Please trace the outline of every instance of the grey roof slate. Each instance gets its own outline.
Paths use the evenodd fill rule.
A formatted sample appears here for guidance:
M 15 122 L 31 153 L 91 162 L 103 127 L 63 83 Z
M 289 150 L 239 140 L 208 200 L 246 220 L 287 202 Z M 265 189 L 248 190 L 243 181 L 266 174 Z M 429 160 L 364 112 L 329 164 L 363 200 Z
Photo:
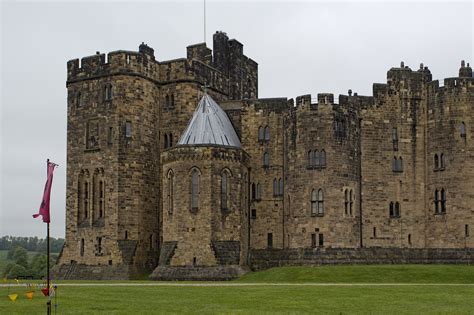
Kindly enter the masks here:
M 240 141 L 227 115 L 213 99 L 209 95 L 205 94 L 201 99 L 186 129 L 179 140 L 177 145 L 189 145 L 210 144 L 214 144 L 235 147 L 241 147 Z

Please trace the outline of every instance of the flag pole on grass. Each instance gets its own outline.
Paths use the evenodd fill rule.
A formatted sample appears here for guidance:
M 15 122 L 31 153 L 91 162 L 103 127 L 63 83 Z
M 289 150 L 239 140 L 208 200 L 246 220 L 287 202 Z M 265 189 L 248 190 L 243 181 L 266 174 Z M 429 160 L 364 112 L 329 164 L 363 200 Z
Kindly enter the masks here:
M 50 315 L 51 313 L 51 308 L 50 285 L 50 198 L 53 176 L 54 168 L 58 165 L 49 161 L 47 158 L 47 180 L 44 189 L 43 198 L 41 203 L 40 208 L 38 213 L 33 215 L 34 219 L 41 215 L 44 223 L 47 223 L 47 314 Z

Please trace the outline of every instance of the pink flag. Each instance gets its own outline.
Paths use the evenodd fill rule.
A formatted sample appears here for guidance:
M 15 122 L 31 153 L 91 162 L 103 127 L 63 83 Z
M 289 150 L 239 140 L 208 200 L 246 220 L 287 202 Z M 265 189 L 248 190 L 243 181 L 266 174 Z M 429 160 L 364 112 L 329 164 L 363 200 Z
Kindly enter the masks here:
M 47 180 L 45 185 L 43 197 L 42 202 L 40 206 L 39 213 L 33 215 L 34 219 L 40 215 L 42 216 L 43 220 L 43 222 L 48 223 L 50 223 L 50 196 L 53 178 L 53 172 L 56 165 L 57 164 L 51 163 L 48 159 L 47 172 Z

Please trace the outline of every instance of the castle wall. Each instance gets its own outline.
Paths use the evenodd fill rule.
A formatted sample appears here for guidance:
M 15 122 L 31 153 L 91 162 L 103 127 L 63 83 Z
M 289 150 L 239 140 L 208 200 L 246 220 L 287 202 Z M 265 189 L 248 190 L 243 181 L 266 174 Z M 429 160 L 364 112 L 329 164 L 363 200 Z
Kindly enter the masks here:
M 289 136 L 287 147 L 289 159 L 288 166 L 287 196 L 288 202 L 288 234 L 287 247 L 291 248 L 306 247 L 359 247 L 359 182 L 358 129 L 357 110 L 348 104 L 334 104 L 333 94 L 318 94 L 318 102 L 312 103 L 310 94 L 297 98 L 292 125 L 288 130 Z M 311 154 L 315 154 L 313 159 L 318 160 L 311 163 Z
M 474 94 L 474 78 L 461 78 L 445 79 L 444 87 L 439 87 L 437 81 L 433 82 L 428 89 L 429 100 L 428 104 L 427 145 L 427 154 L 426 159 L 428 183 L 426 192 L 427 204 L 426 230 L 427 238 L 426 247 L 455 247 L 460 248 L 473 247 L 474 238 L 472 234 L 474 223 L 474 194 L 472 190 L 474 177 L 474 151 L 472 134 Z M 438 190 L 440 200 L 442 188 L 446 194 L 446 211 L 435 212 L 435 191 Z M 465 136 L 461 134 L 461 126 L 463 122 L 466 128 Z M 435 154 L 438 155 L 438 165 L 435 165 Z M 445 160 L 441 166 L 441 154 Z M 441 199 L 438 206 L 441 211 Z
M 68 119 L 66 222 L 66 241 L 57 270 L 77 278 L 91 270 L 122 275 L 149 271 L 157 265 L 183 267 L 182 271 L 162 270 L 161 279 L 214 277 L 233 278 L 243 270 L 221 266 L 260 264 L 269 252 L 287 259 L 332 260 L 332 254 L 343 255 L 361 262 L 389 261 L 369 255 L 389 255 L 395 261 L 442 261 L 467 260 L 450 250 L 474 247 L 474 192 L 474 140 L 472 135 L 474 94 L 474 81 L 471 68 L 462 64 L 458 77 L 445 79 L 444 86 L 432 80 L 430 70 L 422 65 L 415 72 L 404 65 L 388 70 L 386 83 L 373 85 L 373 96 L 341 95 L 336 100 L 333 94 L 304 95 L 292 100 L 284 98 L 258 99 L 258 64 L 243 54 L 243 44 L 221 32 L 214 34 L 213 52 L 203 43 L 187 47 L 186 58 L 158 62 L 152 47 L 142 44 L 137 51 L 117 51 L 71 60 L 67 63 Z M 202 147 L 175 147 L 205 90 L 223 106 L 241 140 L 242 150 Z M 195 215 L 189 211 L 189 170 L 197 166 L 202 174 L 201 207 Z M 167 171 L 172 168 L 177 180 L 176 192 L 186 197 L 176 199 L 174 215 L 170 216 L 167 210 Z M 228 211 L 221 211 L 219 194 L 222 169 L 229 169 L 231 186 Z M 361 247 L 384 249 L 372 252 L 356 251 Z M 436 253 L 442 247 L 447 253 Z M 435 153 L 440 164 L 435 166 Z

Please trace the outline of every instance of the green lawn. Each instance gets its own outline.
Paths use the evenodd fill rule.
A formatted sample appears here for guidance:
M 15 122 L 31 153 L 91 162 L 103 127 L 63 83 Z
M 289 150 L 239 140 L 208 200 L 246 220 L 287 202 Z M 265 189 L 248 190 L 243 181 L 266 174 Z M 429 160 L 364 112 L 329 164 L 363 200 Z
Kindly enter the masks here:
M 374 265 L 365 266 L 284 267 L 248 274 L 236 281 L 212 284 L 235 284 L 244 286 L 214 286 L 202 287 L 180 286 L 134 286 L 128 287 L 118 286 L 96 287 L 62 286 L 59 282 L 57 314 L 152 314 L 160 313 L 247 314 L 278 313 L 282 314 L 309 313 L 356 314 L 474 314 L 474 266 L 432 265 Z M 0 287 L 0 314 L 43 314 L 45 310 L 45 299 L 37 289 L 33 301 L 27 300 L 24 295 L 29 290 L 25 287 Z M 9 301 L 6 295 L 14 292 L 20 295 L 16 302 Z M 148 281 L 130 281 L 129 283 L 157 283 Z M 340 283 L 360 283 L 355 286 L 347 286 Z M 332 283 L 332 285 L 313 285 L 318 283 Z M 398 285 L 394 283 L 413 283 L 406 285 Z M 379 285 L 383 283 L 393 283 L 393 285 Z M 116 283 L 102 281 L 98 283 Z
M 292 267 L 271 268 L 267 270 L 253 273 L 249 273 L 235 281 L 242 282 L 272 282 L 295 283 L 306 283 L 310 282 L 321 283 L 470 283 L 474 284 L 474 265 L 347 265 L 341 265 L 339 266 Z

